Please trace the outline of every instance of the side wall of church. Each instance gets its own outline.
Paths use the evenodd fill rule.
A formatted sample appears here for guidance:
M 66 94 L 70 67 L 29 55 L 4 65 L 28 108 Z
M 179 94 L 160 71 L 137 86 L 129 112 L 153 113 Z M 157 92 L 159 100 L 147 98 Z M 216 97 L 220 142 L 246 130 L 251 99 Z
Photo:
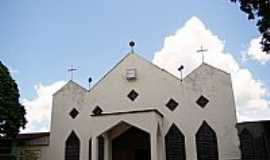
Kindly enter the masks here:
M 80 160 L 88 159 L 88 152 L 89 140 L 95 133 L 95 127 L 101 127 L 106 124 L 97 121 L 93 121 L 93 117 L 90 116 L 94 108 L 98 105 L 102 109 L 104 113 L 111 112 L 129 111 L 151 109 L 156 109 L 164 115 L 160 129 L 160 136 L 163 141 L 166 134 L 172 124 L 176 125 L 185 137 L 186 159 L 197 159 L 195 134 L 204 120 L 213 128 L 217 135 L 219 156 L 220 159 L 240 159 L 239 142 L 236 127 L 236 115 L 232 87 L 230 75 L 206 64 L 203 64 L 186 77 L 182 82 L 174 76 L 133 54 L 129 54 L 103 78 L 94 86 L 88 91 L 71 81 L 53 96 L 53 102 L 52 117 L 51 124 L 50 153 L 51 159 L 64 159 L 64 155 L 65 141 L 71 132 L 74 131 L 80 139 L 81 153 Z M 126 80 L 126 69 L 136 68 L 137 79 L 130 81 Z M 201 95 L 207 98 L 209 102 L 204 108 L 200 107 L 196 102 Z M 179 105 L 172 111 L 165 106 L 170 99 L 174 99 Z M 126 95 L 132 90 L 136 91 L 139 95 L 133 102 Z M 79 112 L 77 117 L 73 119 L 68 113 L 74 108 Z M 141 120 L 147 122 L 147 120 L 143 119 Z M 163 153 L 165 152 L 163 146 Z

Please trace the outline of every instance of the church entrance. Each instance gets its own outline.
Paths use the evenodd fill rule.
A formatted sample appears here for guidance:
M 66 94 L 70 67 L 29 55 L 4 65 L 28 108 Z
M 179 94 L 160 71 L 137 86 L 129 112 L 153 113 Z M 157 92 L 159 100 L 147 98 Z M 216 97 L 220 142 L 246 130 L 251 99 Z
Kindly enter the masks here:
M 146 132 L 141 130 L 134 127 L 129 128 L 129 129 L 119 136 L 112 140 L 112 160 L 151 160 L 150 141 L 150 135 Z

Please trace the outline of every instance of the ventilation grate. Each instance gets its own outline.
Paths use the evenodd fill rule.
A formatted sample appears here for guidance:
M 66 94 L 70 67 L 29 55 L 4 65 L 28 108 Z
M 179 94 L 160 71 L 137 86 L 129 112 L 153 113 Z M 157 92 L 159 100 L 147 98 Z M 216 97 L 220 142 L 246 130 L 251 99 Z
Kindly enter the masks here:
M 95 115 L 101 115 L 103 111 L 99 106 L 96 106 L 94 110 L 91 112 Z
M 171 99 L 167 102 L 166 107 L 168 108 L 172 111 L 174 111 L 179 104 L 173 99 Z
M 127 96 L 131 101 L 134 101 L 139 95 L 135 90 L 131 90 Z
M 206 97 L 202 96 L 200 96 L 196 102 L 200 107 L 204 108 L 209 102 L 209 101 Z
M 74 108 L 70 111 L 69 115 L 74 119 L 78 116 L 79 112 Z

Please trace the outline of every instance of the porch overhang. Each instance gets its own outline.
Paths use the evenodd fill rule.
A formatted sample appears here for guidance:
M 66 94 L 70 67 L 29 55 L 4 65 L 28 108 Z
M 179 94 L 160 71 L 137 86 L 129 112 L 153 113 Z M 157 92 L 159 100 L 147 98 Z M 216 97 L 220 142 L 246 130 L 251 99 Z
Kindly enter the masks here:
M 146 109 L 142 110 L 123 111 L 113 112 L 103 112 L 102 114 L 94 115 L 95 114 L 90 115 L 92 118 L 94 123 L 92 124 L 99 124 L 94 127 L 95 128 L 93 132 L 92 133 L 97 136 L 102 134 L 111 129 L 119 124 L 119 123 L 124 122 L 138 128 L 143 130 L 149 133 L 158 131 L 157 130 L 158 126 L 160 127 L 162 126 L 163 114 L 156 109 Z
M 92 119 L 94 126 L 90 127 L 92 128 L 92 160 L 98 160 L 98 154 L 97 137 L 101 136 L 104 137 L 104 144 L 105 148 L 104 153 L 105 160 L 110 160 L 112 157 L 111 140 L 120 135 L 127 130 L 130 125 L 137 128 L 150 134 L 150 139 L 151 147 L 151 160 L 159 160 L 163 158 L 162 151 L 163 147 L 162 146 L 163 143 L 158 142 L 163 140 L 159 135 L 160 130 L 163 126 L 163 115 L 158 110 L 154 109 L 146 109 L 144 110 L 122 111 L 119 112 L 103 113 L 96 115 L 90 115 Z

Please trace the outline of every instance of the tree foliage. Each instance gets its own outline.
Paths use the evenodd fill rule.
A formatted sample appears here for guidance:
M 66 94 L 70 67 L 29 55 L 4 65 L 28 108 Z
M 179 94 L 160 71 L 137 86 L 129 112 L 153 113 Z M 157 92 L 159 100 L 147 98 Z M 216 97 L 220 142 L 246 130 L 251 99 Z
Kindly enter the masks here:
M 248 19 L 251 20 L 257 20 L 256 26 L 257 26 L 259 31 L 262 35 L 262 37 L 261 42 L 263 51 L 264 51 L 269 54 L 270 54 L 270 0 L 230 0 L 233 2 L 239 2 L 240 4 L 240 9 L 248 15 Z
M 19 93 L 18 88 L 16 83 L 12 78 L 9 72 L 7 67 L 0 61 L 0 137 L 13 138 L 18 134 L 21 127 L 24 128 L 26 123 L 25 114 L 26 114 L 24 106 L 19 102 Z

